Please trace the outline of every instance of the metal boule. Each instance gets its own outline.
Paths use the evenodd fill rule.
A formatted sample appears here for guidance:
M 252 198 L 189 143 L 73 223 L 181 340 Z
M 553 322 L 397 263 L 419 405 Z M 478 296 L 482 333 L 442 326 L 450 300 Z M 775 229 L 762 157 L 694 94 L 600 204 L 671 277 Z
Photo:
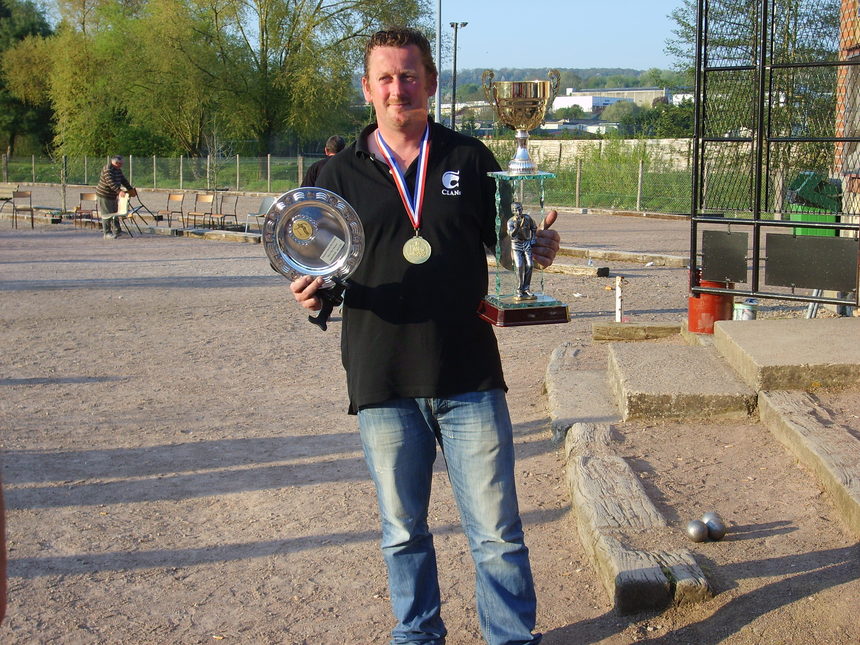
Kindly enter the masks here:
M 694 542 L 704 542 L 708 537 L 708 528 L 706 524 L 700 520 L 692 520 L 687 524 L 686 531 L 690 540 Z
M 724 522 L 720 516 L 716 511 L 710 511 L 703 514 L 701 521 L 706 524 L 710 521 Z
M 723 539 L 725 537 L 727 530 L 725 525 L 722 520 L 710 518 L 706 523 L 708 537 L 712 540 L 718 541 Z

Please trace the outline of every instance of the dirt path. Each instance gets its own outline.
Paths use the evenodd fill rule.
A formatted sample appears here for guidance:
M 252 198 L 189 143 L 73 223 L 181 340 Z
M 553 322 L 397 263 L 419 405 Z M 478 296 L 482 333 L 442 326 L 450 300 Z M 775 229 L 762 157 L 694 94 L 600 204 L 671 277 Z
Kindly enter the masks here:
M 352 418 L 346 415 L 345 385 L 338 352 L 339 323 L 325 333 L 310 325 L 288 294 L 287 281 L 271 272 L 259 246 L 150 236 L 112 241 L 64 226 L 0 231 L 0 337 L 2 344 L 0 415 L 9 540 L 10 608 L 0 632 L 1 643 L 385 643 L 391 624 L 384 571 L 379 555 L 376 506 Z M 571 324 L 499 330 L 516 430 L 520 498 L 538 589 L 540 627 L 548 644 L 653 642 L 823 645 L 860 642 L 856 600 L 860 595 L 860 550 L 812 479 L 755 423 L 713 426 L 654 424 L 624 427 L 626 454 L 676 530 L 665 535 L 666 545 L 692 546 L 715 584 L 718 595 L 704 605 L 633 616 L 617 616 L 580 548 L 559 452 L 551 444 L 541 387 L 549 353 L 563 341 L 574 341 L 595 367 L 605 366 L 605 346 L 591 344 L 591 322 L 613 319 L 613 278 L 578 278 L 548 275 L 545 290 L 568 300 L 575 317 Z M 449 645 L 480 643 L 474 610 L 472 567 L 440 458 L 431 517 L 438 544 Z M 679 322 L 686 312 L 686 270 L 614 265 L 628 279 L 625 308 L 630 319 Z M 732 532 L 724 542 L 696 545 L 682 541 L 685 521 L 713 507 L 724 513 Z

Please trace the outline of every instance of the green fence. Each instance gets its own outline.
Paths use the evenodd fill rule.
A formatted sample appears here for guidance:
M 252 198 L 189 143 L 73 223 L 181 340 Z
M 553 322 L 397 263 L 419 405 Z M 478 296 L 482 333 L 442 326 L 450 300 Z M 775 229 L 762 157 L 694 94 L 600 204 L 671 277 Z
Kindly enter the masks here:
M 171 158 L 128 156 L 123 171 L 135 187 L 192 190 L 225 190 L 247 192 L 282 192 L 299 186 L 303 170 L 317 158 L 287 157 L 175 157 Z M 2 161 L 2 181 L 16 183 L 50 183 L 94 186 L 107 159 L 93 157 L 72 158 L 68 157 L 54 159 L 47 157 L 4 157 Z
M 558 164 L 540 169 L 555 173 L 556 177 L 546 183 L 546 203 L 551 206 L 675 213 L 690 213 L 691 175 L 690 170 L 679 170 L 672 164 L 659 159 L 643 159 L 632 156 L 607 155 L 577 159 L 574 163 Z M 127 157 L 124 173 L 135 187 L 180 190 L 225 190 L 243 192 L 283 192 L 299 185 L 302 172 L 317 159 L 308 157 L 237 157 L 199 158 Z M 105 159 L 93 157 L 52 159 L 35 157 L 27 158 L 4 156 L 2 164 L 2 181 L 23 183 L 50 183 L 95 186 Z M 502 166 L 506 165 L 504 152 L 498 151 Z

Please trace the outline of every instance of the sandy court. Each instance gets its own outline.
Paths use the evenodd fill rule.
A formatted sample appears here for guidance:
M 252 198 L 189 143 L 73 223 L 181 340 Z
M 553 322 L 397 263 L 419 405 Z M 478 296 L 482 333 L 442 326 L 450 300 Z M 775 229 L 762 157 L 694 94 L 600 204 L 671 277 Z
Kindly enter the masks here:
M 377 509 L 352 417 L 346 415 L 345 383 L 339 356 L 339 322 L 322 333 L 292 301 L 286 280 L 271 271 L 259 245 L 146 235 L 112 241 L 66 224 L 14 230 L 0 223 L 0 343 L 2 347 L 0 427 L 9 542 L 10 608 L 0 631 L 1 643 L 384 643 L 391 626 L 384 569 L 378 551 Z M 566 325 L 499 330 L 517 442 L 520 499 L 539 597 L 539 626 L 549 644 L 654 642 L 835 644 L 860 641 L 855 605 L 860 593 L 860 550 L 814 482 L 756 422 L 728 426 L 647 424 L 625 426 L 625 453 L 676 530 L 661 536 L 665 548 L 687 546 L 679 527 L 706 508 L 719 507 L 733 532 L 727 541 L 693 546 L 719 593 L 705 605 L 618 617 L 582 552 L 570 507 L 561 454 L 551 443 L 541 383 L 550 353 L 564 340 L 579 347 L 583 365 L 605 367 L 605 345 L 591 343 L 591 323 L 613 319 L 613 279 L 547 275 L 545 289 L 570 303 L 574 319 Z M 431 517 L 438 548 L 449 645 L 481 643 L 474 609 L 472 564 L 439 456 Z M 687 270 L 630 265 L 611 267 L 627 279 L 626 312 L 632 319 L 677 322 L 685 315 Z

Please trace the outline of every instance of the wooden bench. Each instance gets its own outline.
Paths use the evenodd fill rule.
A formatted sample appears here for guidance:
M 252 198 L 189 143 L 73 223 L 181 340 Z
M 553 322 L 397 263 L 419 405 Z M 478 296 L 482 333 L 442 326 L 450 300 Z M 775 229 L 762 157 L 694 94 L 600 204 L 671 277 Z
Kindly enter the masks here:
M 0 212 L 8 204 L 12 202 L 14 192 L 18 191 L 19 185 L 16 183 L 0 182 Z

